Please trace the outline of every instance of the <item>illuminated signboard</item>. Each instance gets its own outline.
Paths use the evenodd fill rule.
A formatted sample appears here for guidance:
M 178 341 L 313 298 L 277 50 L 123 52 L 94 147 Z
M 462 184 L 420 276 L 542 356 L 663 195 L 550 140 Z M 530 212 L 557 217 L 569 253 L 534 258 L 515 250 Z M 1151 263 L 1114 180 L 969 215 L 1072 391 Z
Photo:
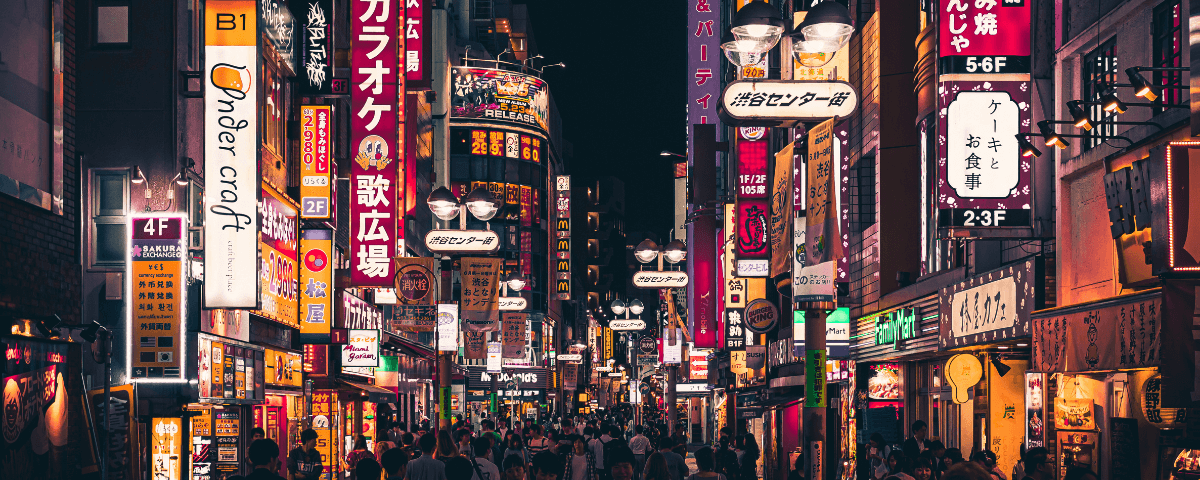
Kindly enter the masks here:
M 265 349 L 259 346 L 205 334 L 198 334 L 198 387 L 200 401 L 208 403 L 259 403 L 265 399 Z
M 1016 74 L 1030 72 L 1031 14 L 1032 1 L 1020 0 L 1006 0 L 975 2 L 955 0 L 939 0 L 939 63 L 938 74 Z
M 464 67 L 453 67 L 451 80 L 452 92 L 450 102 L 452 106 L 452 117 L 537 128 L 543 131 L 549 131 L 549 93 L 546 83 L 538 77 L 504 70 Z M 492 155 L 503 156 L 503 148 L 495 151 Z M 505 135 L 500 134 L 501 145 Z
M 367 329 L 351 329 L 348 333 L 348 339 L 346 344 L 342 346 L 342 367 L 377 367 L 379 363 L 379 353 L 380 331 Z
M 556 208 L 555 220 L 556 224 L 556 257 L 555 261 L 557 266 L 556 285 L 556 292 L 558 300 L 570 300 L 571 272 L 571 262 L 570 245 L 571 241 L 570 228 L 571 215 L 570 176 L 566 175 L 556 176 L 555 186 Z
M 539 136 L 503 130 L 477 128 L 453 127 L 451 131 L 451 154 L 457 154 L 482 155 L 515 159 L 537 163 L 541 163 L 546 154 L 544 140 Z
M 405 77 L 417 88 L 428 88 L 431 78 L 431 71 L 428 67 L 429 55 L 431 48 L 431 36 L 428 30 L 428 20 L 431 15 L 432 0 L 404 0 L 405 9 L 403 25 L 404 42 L 402 46 L 405 62 Z
M 301 172 L 300 177 L 301 217 L 307 219 L 325 219 L 330 217 L 331 178 L 330 160 L 332 155 L 331 136 L 331 106 L 306 105 L 301 107 Z
M 306 229 L 301 232 L 300 242 L 299 301 L 300 337 L 304 343 L 323 343 L 328 342 L 334 316 L 333 307 L 333 267 L 331 263 L 333 248 L 333 231 L 326 229 Z
M 396 217 L 399 185 L 397 161 L 403 158 L 404 151 L 398 137 L 398 119 L 403 113 L 398 103 L 399 60 L 395 53 L 399 11 L 387 2 L 354 1 L 352 5 L 351 30 L 354 40 L 350 50 L 351 74 L 351 126 L 350 219 L 351 286 L 392 287 L 394 273 L 391 259 L 396 255 L 398 237 Z
M 303 0 L 299 5 L 301 36 L 301 72 L 297 72 L 300 78 L 299 85 L 301 96 L 317 96 L 348 92 L 336 92 L 333 86 L 333 52 L 334 17 L 333 0 Z
M 901 341 L 916 338 L 918 334 L 917 330 L 918 320 L 916 316 L 916 310 L 911 308 L 905 308 L 877 315 L 875 319 L 874 341 L 876 345 L 892 344 L 894 349 L 899 350 Z
M 258 285 L 258 244 L 257 185 L 259 181 L 257 101 L 258 81 L 257 75 L 259 30 L 257 25 L 256 2 L 252 0 L 207 0 L 205 4 L 205 63 L 204 70 L 205 134 L 205 177 L 213 183 L 205 189 L 204 212 L 205 261 L 204 304 L 205 308 L 257 308 L 259 300 Z
M 277 193 L 264 182 L 260 211 L 261 229 L 261 257 L 260 278 L 261 308 L 254 313 L 292 327 L 299 327 L 299 322 L 296 316 L 298 305 L 298 276 L 297 211 L 290 198 Z
M 749 80 L 730 82 L 721 94 L 718 113 L 723 122 L 731 125 L 775 127 L 791 125 L 799 121 L 819 121 L 835 117 L 847 117 L 854 113 L 858 105 L 857 91 L 847 82 L 776 80 Z
M 126 310 L 129 316 L 126 365 L 133 380 L 149 379 L 175 381 L 185 381 L 181 375 L 182 355 L 186 350 L 186 325 L 183 320 L 186 309 L 187 262 L 186 255 L 186 218 L 181 215 L 131 216 L 128 224 L 130 240 L 127 262 L 127 299 Z

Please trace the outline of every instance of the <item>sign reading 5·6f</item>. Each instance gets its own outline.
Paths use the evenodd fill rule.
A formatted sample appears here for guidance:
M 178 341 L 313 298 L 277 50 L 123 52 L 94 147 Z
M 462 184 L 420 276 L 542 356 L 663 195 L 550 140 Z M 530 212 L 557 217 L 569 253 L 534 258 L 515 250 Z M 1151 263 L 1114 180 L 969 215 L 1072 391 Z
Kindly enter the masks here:
M 213 182 L 205 191 L 204 225 L 206 281 L 204 285 L 205 308 L 257 308 L 259 299 L 258 287 L 255 280 L 258 276 L 258 173 L 257 84 L 258 32 L 255 0 L 207 0 L 205 6 L 205 63 L 203 76 L 205 105 L 205 177 Z

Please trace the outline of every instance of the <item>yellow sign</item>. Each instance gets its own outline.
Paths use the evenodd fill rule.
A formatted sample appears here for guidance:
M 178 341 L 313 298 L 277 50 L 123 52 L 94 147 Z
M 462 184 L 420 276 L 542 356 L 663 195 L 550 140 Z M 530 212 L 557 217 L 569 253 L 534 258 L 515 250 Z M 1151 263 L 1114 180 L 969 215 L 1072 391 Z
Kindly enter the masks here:
M 334 289 L 333 280 L 333 268 L 331 264 L 333 241 L 333 230 L 323 229 L 306 229 L 301 232 L 299 244 L 301 258 L 299 276 L 299 312 L 301 340 L 305 343 L 321 343 L 328 342 L 334 315 L 332 303 Z
M 186 229 L 186 219 L 178 215 L 157 215 L 129 218 L 130 247 L 129 260 L 129 286 L 130 338 L 132 353 L 129 359 L 132 378 L 181 378 L 181 339 L 185 337 L 182 321 L 186 280 L 184 273 L 186 249 L 183 236 Z
M 153 418 L 151 424 L 151 477 L 173 479 L 181 478 L 180 474 L 182 469 L 184 460 L 182 452 L 182 444 L 185 433 L 182 429 L 182 418 Z
M 743 373 L 747 370 L 746 365 L 746 354 L 745 350 L 731 350 L 731 359 L 730 370 L 732 373 L 739 374 Z
M 266 348 L 265 353 L 265 384 L 272 385 L 298 387 L 302 386 L 302 354 Z
M 982 365 L 977 357 L 971 354 L 959 354 L 952 357 L 946 362 L 945 369 L 946 378 L 952 389 L 952 399 L 957 404 L 963 404 L 968 400 L 967 389 L 978 383 L 982 377 L 983 371 Z
M 848 81 L 849 69 L 849 44 L 838 50 L 827 63 L 819 66 L 814 65 L 825 61 L 828 54 L 823 53 L 813 54 L 806 54 L 801 58 L 805 60 L 804 64 L 794 59 L 793 80 L 825 81 L 827 80 Z M 794 12 L 794 23 L 798 26 L 804 19 L 808 12 Z

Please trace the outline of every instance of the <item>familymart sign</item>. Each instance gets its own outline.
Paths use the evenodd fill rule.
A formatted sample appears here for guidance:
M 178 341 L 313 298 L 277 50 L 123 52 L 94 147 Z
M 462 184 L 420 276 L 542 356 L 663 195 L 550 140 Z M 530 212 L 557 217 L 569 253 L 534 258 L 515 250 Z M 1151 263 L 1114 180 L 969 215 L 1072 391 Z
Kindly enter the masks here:
M 900 341 L 916 338 L 917 334 L 916 310 L 911 308 L 905 308 L 879 315 L 875 320 L 875 345 L 892 344 L 894 350 L 899 350 Z

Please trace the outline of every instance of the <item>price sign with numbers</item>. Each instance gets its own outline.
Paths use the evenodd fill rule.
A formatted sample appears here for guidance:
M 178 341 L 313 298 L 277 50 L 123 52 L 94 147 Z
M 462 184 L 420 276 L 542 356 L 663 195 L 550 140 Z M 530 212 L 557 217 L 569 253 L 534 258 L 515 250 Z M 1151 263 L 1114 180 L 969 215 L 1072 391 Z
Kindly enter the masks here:
M 301 217 L 305 219 L 326 219 L 330 217 L 331 176 L 330 162 L 331 154 L 331 107 L 326 105 L 306 105 L 301 107 Z

